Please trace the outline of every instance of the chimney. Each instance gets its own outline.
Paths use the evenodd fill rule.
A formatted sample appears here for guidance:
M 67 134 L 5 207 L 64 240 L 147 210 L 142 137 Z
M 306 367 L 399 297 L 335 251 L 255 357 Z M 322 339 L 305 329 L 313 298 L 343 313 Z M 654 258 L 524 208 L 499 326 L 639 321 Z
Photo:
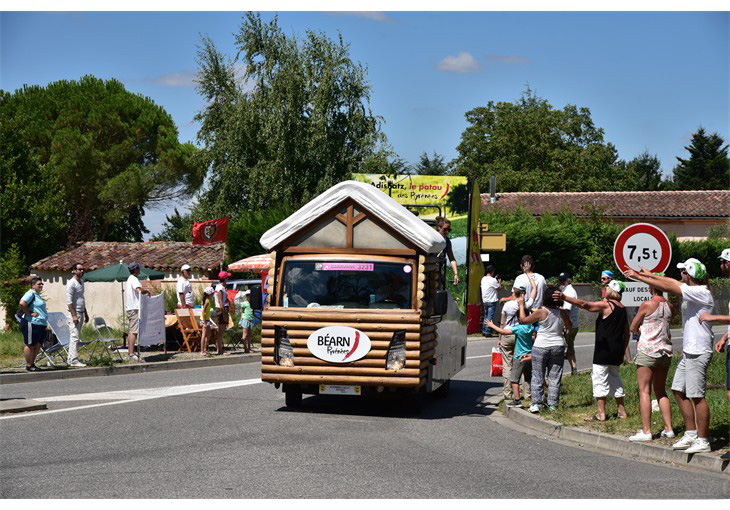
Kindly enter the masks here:
M 496 202 L 496 176 L 492 175 L 490 179 L 490 203 L 493 204 Z

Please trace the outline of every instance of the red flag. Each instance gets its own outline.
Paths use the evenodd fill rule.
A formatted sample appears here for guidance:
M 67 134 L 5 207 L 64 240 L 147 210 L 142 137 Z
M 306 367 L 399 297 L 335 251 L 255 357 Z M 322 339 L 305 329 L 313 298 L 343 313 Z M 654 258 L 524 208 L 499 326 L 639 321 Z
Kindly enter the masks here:
M 223 218 L 200 223 L 194 223 L 193 230 L 193 244 L 210 244 L 220 242 L 226 242 L 229 219 L 227 216 Z

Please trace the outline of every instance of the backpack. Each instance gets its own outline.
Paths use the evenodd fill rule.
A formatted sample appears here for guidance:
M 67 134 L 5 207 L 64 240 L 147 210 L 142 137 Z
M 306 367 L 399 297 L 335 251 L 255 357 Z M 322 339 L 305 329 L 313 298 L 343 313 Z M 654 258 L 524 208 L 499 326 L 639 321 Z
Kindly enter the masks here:
M 15 318 L 20 324 L 24 319 L 25 321 L 24 316 L 25 313 L 21 306 L 18 306 L 18 307 L 15 313 Z M 33 302 L 35 297 L 35 293 L 34 292 L 31 299 L 27 304 L 27 306 L 30 306 Z

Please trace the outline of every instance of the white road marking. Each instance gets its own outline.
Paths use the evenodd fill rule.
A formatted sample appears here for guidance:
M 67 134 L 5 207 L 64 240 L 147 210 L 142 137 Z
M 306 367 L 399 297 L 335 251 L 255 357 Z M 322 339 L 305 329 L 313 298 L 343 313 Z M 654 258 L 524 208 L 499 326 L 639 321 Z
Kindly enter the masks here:
M 110 400 L 107 402 L 52 410 L 31 412 L 5 416 L 0 417 L 0 420 L 15 419 L 30 416 L 36 416 L 120 404 L 196 393 L 262 383 L 261 378 L 253 379 L 201 384 L 154 388 L 80 394 L 33 398 L 33 400 L 44 402 L 93 401 Z

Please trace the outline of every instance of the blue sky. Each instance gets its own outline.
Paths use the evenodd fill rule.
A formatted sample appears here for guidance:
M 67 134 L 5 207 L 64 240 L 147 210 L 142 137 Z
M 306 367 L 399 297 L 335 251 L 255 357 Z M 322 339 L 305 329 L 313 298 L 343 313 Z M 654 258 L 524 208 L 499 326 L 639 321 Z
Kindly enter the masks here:
M 511 101 L 519 97 L 527 84 L 558 109 L 569 103 L 590 109 L 594 123 L 605 130 L 605 139 L 615 144 L 622 159 L 630 160 L 646 149 L 659 157 L 664 172 L 671 172 L 677 156 L 685 157 L 691 133 L 701 126 L 730 140 L 729 12 L 581 12 L 378 12 L 356 13 L 314 12 L 280 12 L 278 21 L 285 31 L 303 36 L 308 28 L 336 37 L 339 31 L 350 45 L 351 57 L 367 66 L 373 112 L 385 118 L 384 130 L 395 151 L 408 162 L 415 163 L 422 152 L 438 152 L 448 161 L 455 158 L 467 111 L 492 101 Z M 204 105 L 193 84 L 196 49 L 201 34 L 209 34 L 223 53 L 234 55 L 233 36 L 240 24 L 241 12 L 100 12 L 38 13 L 4 12 L 0 22 L 0 89 L 12 91 L 26 84 L 44 85 L 60 79 L 77 79 L 85 74 L 121 80 L 129 91 L 149 97 L 171 114 L 179 129 L 181 141 L 195 141 L 197 128 L 192 118 Z M 153 234 L 160 231 L 167 210 L 148 211 L 144 221 Z M 264 12 L 264 19 L 271 19 L 273 12 Z

